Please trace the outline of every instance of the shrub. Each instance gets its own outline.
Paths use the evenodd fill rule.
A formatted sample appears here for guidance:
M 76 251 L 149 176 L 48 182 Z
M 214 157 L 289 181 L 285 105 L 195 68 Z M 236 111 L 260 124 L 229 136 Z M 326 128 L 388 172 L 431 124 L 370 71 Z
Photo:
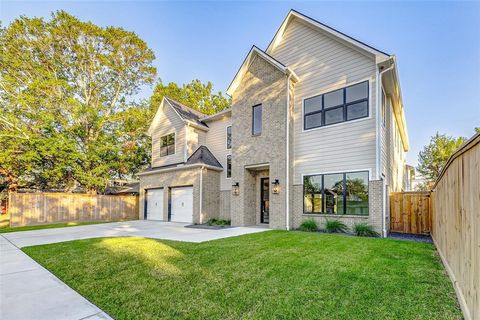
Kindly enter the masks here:
M 301 231 L 314 232 L 318 230 L 318 225 L 316 221 L 312 218 L 310 218 L 305 220 L 301 223 L 300 228 Z
M 216 225 L 219 226 L 231 225 L 231 221 L 229 220 L 221 219 L 211 218 L 205 223 L 210 226 Z
M 339 233 L 344 232 L 342 233 L 348 232 L 349 228 L 344 223 L 339 221 L 340 220 L 331 220 L 327 219 L 325 225 L 325 230 L 330 233 Z
M 370 225 L 366 223 L 355 223 L 353 228 L 354 232 L 357 236 L 370 237 L 377 237 L 381 235 L 375 231 L 372 225 Z

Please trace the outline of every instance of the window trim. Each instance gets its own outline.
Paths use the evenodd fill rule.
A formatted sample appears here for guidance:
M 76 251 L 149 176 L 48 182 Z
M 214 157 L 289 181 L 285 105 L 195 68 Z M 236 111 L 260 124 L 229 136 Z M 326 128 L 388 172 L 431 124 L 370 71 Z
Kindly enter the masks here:
M 302 128 L 301 133 L 342 125 L 348 123 L 352 123 L 372 119 L 372 86 L 373 78 L 369 77 L 347 84 L 343 84 L 339 85 L 329 86 L 328 89 L 323 90 L 318 93 L 302 98 L 301 115 L 301 122 Z M 346 119 L 347 105 L 352 105 L 366 100 L 368 101 L 367 112 L 367 116 L 350 120 L 346 120 L 327 125 L 323 125 L 306 129 L 305 128 L 305 117 L 308 115 L 314 114 L 322 112 L 322 123 L 324 123 L 325 116 L 324 111 L 336 108 L 342 106 L 344 109 L 344 119 Z M 346 94 L 344 91 L 344 103 L 345 104 L 324 109 L 323 105 L 324 103 L 324 99 L 323 95 L 342 89 L 344 90 L 349 87 L 359 84 L 364 82 L 368 82 L 368 94 L 366 99 L 361 99 L 356 101 L 350 102 L 346 105 Z M 313 112 L 305 113 L 305 100 L 312 98 L 317 97 L 322 95 L 322 107 L 319 111 Z
M 176 154 L 176 150 L 177 142 L 176 144 L 177 140 L 176 142 L 177 135 L 176 131 L 174 131 L 169 133 L 168 133 L 161 136 L 160 135 L 160 139 L 159 144 L 160 144 L 159 149 L 159 157 L 162 158 L 174 155 Z M 174 136 L 174 141 L 173 145 L 174 147 L 174 151 L 172 154 L 168 154 L 168 144 L 167 147 L 167 154 L 162 156 L 161 153 L 161 147 L 162 149 L 161 140 L 162 138 L 170 135 L 173 134 Z
M 371 167 L 367 169 L 360 169 L 341 171 L 326 172 L 316 173 L 302 173 L 301 177 L 302 189 L 302 214 L 310 216 L 314 215 L 321 216 L 349 217 L 370 217 L 370 211 L 369 211 L 367 215 L 351 214 L 347 214 L 345 208 L 346 210 L 346 203 L 345 199 L 346 195 L 345 193 L 343 194 L 344 202 L 344 212 L 346 213 L 340 214 L 332 214 L 323 212 L 324 210 L 324 187 L 323 189 L 324 181 L 324 175 L 339 174 L 343 174 L 344 176 L 343 180 L 345 185 L 346 179 L 346 174 L 353 173 L 368 172 L 368 185 L 370 188 L 370 180 L 372 171 Z M 305 210 L 304 189 L 304 177 L 311 176 L 317 176 L 322 175 L 322 189 L 321 193 L 322 197 L 322 212 L 306 212 Z M 370 194 L 369 197 L 369 204 L 368 208 L 370 209 Z
M 226 154 L 226 159 L 225 178 L 227 179 L 231 179 L 232 169 L 232 160 L 231 156 L 233 155 L 229 154 L 227 156 Z M 228 176 L 228 160 L 230 156 L 230 176 Z
M 225 138 L 226 150 L 231 150 L 232 148 L 232 125 L 228 125 L 227 127 L 226 125 L 225 132 Z M 231 134 L 230 141 L 230 147 L 228 147 L 228 128 L 230 128 L 230 136 Z
M 252 107 L 252 117 L 251 128 L 251 132 L 252 136 L 259 136 L 262 134 L 263 128 L 263 106 L 261 103 L 253 106 Z M 256 107 L 260 107 L 261 109 L 261 113 L 260 111 L 261 116 L 260 123 L 260 132 L 258 133 L 254 133 L 254 112 Z

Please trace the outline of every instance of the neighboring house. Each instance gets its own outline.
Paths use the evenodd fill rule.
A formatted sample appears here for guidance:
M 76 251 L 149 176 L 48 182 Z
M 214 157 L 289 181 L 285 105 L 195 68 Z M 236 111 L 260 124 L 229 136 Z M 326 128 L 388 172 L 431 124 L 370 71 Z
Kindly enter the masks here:
M 163 99 L 149 130 L 152 137 L 152 168 L 140 174 L 140 218 L 185 222 L 202 223 L 211 218 L 231 219 L 233 226 L 265 224 L 274 229 L 295 229 L 306 219 L 311 218 L 323 223 L 326 218 L 341 220 L 350 226 L 358 222 L 370 223 L 385 236 L 389 228 L 388 195 L 390 191 L 401 191 L 404 183 L 405 156 L 409 146 L 395 56 L 389 55 L 308 17 L 291 10 L 265 51 L 254 46 L 247 55 L 227 91 L 232 98 L 232 108 L 209 117 L 168 98 Z

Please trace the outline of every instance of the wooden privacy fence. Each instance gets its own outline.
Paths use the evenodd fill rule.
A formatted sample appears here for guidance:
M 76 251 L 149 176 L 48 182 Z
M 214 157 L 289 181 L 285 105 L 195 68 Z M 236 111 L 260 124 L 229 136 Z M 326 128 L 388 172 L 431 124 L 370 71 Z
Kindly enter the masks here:
M 390 194 L 390 231 L 393 232 L 417 234 L 428 234 L 431 232 L 432 220 L 431 209 L 430 192 L 397 192 Z
M 138 218 L 138 196 L 124 195 L 97 195 L 66 193 L 11 193 L 9 201 L 10 226 L 13 227 L 52 223 L 80 221 L 100 221 L 123 220 L 130 220 Z
M 433 206 L 433 214 L 432 237 L 457 293 L 462 310 L 466 319 L 480 319 L 480 134 L 477 134 L 451 156 L 434 186 L 432 194 Z

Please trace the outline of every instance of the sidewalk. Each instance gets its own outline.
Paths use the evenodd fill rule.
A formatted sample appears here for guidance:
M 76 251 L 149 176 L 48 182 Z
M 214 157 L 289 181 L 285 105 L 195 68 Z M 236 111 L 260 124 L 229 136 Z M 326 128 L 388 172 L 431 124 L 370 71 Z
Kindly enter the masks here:
M 7 320 L 45 319 L 51 320 L 60 319 L 70 319 L 75 320 L 86 319 L 90 320 L 97 319 L 111 319 L 108 315 L 87 300 L 25 254 L 0 234 L 0 319 Z

